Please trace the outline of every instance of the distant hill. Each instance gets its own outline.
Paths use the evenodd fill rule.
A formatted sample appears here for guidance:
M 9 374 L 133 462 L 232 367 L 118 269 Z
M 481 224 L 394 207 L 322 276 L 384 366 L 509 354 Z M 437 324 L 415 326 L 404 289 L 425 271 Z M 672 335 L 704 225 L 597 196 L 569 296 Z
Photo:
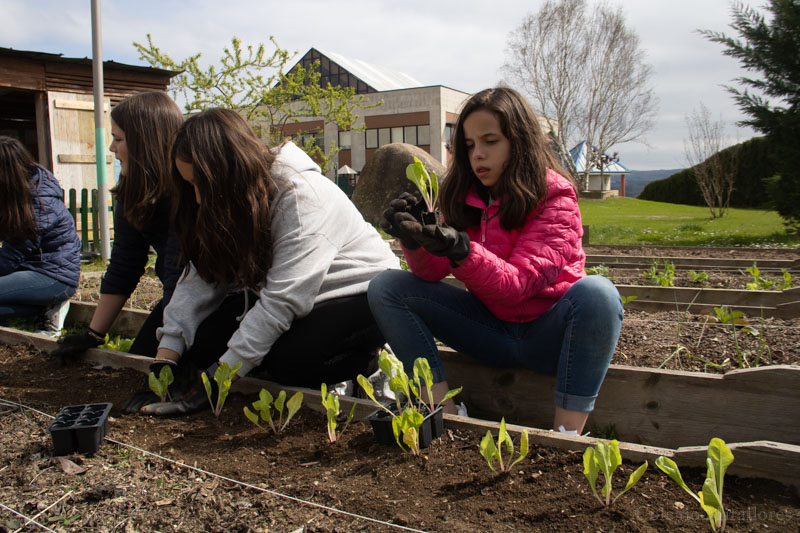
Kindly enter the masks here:
M 636 197 L 650 181 L 666 178 L 684 169 L 662 169 L 660 170 L 632 171 L 625 175 L 625 195 L 628 197 Z M 611 190 L 620 190 L 620 175 L 612 175 L 611 180 Z

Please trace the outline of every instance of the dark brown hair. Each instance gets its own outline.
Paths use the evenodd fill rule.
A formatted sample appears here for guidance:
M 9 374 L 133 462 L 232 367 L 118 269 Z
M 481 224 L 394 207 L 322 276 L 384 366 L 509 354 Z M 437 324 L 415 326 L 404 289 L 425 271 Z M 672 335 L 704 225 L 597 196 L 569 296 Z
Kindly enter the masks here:
M 451 143 L 450 161 L 441 189 L 439 202 L 441 211 L 447 223 L 460 230 L 479 223 L 480 211 L 465 204 L 467 192 L 476 184 L 482 186 L 472 170 L 464 136 L 463 123 L 472 112 L 479 110 L 489 110 L 499 121 L 502 133 L 510 141 L 510 153 L 508 163 L 497 184 L 497 195 L 502 198 L 498 215 L 503 228 L 510 229 L 520 227 L 532 211 L 538 207 L 547 194 L 547 168 L 556 171 L 572 181 L 551 146 L 548 136 L 544 134 L 538 120 L 522 95 L 510 88 L 500 87 L 483 90 L 473 95 L 465 104 L 458 118 Z
M 15 138 L 0 135 L 0 241 L 19 242 L 34 238 L 38 234 L 35 217 L 33 202 L 33 196 L 30 189 L 31 179 L 35 172 L 35 163 L 30 154 L 23 144 Z
M 271 263 L 272 253 L 270 199 L 276 189 L 270 170 L 275 157 L 256 135 L 246 121 L 233 110 L 214 108 L 189 117 L 178 130 L 172 149 L 172 183 L 175 188 L 174 215 L 176 231 L 184 254 L 194 265 L 202 279 L 210 283 L 225 284 L 235 283 L 238 287 L 255 287 L 264 283 Z M 194 186 L 182 179 L 175 164 L 176 159 L 192 164 L 193 180 L 199 192 L 200 204 L 196 202 Z
M 183 121 L 183 116 L 177 104 L 164 92 L 150 91 L 135 94 L 121 101 L 111 112 L 111 118 L 124 133 L 128 157 L 127 168 L 120 176 L 118 184 L 111 191 L 122 205 L 126 219 L 137 229 L 144 229 L 150 223 L 156 204 L 165 197 L 170 175 L 170 165 L 169 154 L 172 138 Z

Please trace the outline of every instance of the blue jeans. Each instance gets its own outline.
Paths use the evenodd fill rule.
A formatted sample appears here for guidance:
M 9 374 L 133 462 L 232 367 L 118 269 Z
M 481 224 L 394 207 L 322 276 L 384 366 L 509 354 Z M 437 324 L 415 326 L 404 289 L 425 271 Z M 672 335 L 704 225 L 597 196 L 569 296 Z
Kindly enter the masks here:
M 427 357 L 436 383 L 446 379 L 434 337 L 455 350 L 492 367 L 523 367 L 538 373 L 557 376 L 555 399 L 556 406 L 572 411 L 587 412 L 591 411 L 614 352 L 621 328 L 623 309 L 617 289 L 610 281 L 600 276 L 587 276 L 576 282 L 558 302 L 536 320 L 523 323 L 508 322 L 498 319 L 470 292 L 443 282 L 428 283 L 408 271 L 390 270 L 382 273 L 372 280 L 367 291 L 371 311 L 393 351 L 409 371 L 417 357 Z
M 25 270 L 20 270 L 4 276 L 0 276 L 0 317 L 18 317 L 35 316 L 41 314 L 47 307 L 70 298 L 76 291 L 76 287 L 65 284 L 41 273 Z

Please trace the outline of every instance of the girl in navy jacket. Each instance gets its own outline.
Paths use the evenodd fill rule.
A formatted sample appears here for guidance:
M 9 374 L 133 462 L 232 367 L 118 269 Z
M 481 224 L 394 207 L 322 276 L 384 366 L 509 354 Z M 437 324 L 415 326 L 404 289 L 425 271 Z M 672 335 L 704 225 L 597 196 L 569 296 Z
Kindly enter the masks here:
M 39 316 L 41 320 L 36 331 L 55 337 L 59 336 L 68 307 L 68 300 L 76 292 L 80 271 L 80 255 L 81 243 L 76 231 L 74 221 L 63 202 L 62 189 L 53 175 L 45 168 L 35 163 L 28 151 L 18 139 L 0 135 L 0 239 L 2 243 L 0 250 L 0 319 L 8 317 Z

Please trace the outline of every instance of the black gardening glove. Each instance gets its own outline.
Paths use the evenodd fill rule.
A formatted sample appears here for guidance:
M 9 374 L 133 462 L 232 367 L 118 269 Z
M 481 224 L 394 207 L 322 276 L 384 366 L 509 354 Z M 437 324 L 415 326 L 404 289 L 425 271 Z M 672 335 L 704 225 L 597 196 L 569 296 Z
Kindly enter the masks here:
M 402 245 L 409 250 L 419 249 L 420 243 L 415 239 L 415 235 L 421 231 L 421 215 L 424 204 L 416 197 L 410 193 L 404 192 L 397 198 L 391 201 L 388 208 L 383 212 L 383 219 L 380 223 L 380 227 L 387 233 L 399 239 Z
M 459 261 L 465 259 L 468 255 L 470 251 L 470 239 L 466 232 L 460 232 L 451 227 L 444 225 L 431 225 L 424 225 L 419 240 L 425 250 L 434 255 L 447 258 L 453 261 Z
M 172 401 L 151 403 L 142 407 L 139 413 L 157 416 L 177 416 L 194 413 L 210 408 L 211 406 L 205 387 L 198 375 L 193 376 L 192 382 L 178 395 L 172 398 Z M 216 382 L 213 377 L 217 367 L 216 363 L 206 371 L 212 389 L 211 400 L 216 406 L 218 394 L 218 387 Z
M 63 337 L 57 341 L 58 347 L 50 353 L 52 355 L 59 358 L 63 363 L 67 361 L 75 358 L 89 349 L 97 347 L 104 343 L 104 336 L 88 327 L 85 331 Z
M 162 369 L 167 366 L 171 368 L 173 375 L 173 381 L 168 388 L 168 398 L 176 398 L 182 394 L 192 383 L 192 378 L 194 373 L 191 365 L 182 364 L 164 359 L 155 360 L 149 367 L 144 386 L 140 391 L 134 393 L 122 406 L 122 410 L 127 413 L 138 413 L 143 406 L 155 403 L 160 402 L 160 398 L 150 389 L 149 382 L 149 374 L 154 373 L 157 379 L 159 377 Z

